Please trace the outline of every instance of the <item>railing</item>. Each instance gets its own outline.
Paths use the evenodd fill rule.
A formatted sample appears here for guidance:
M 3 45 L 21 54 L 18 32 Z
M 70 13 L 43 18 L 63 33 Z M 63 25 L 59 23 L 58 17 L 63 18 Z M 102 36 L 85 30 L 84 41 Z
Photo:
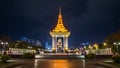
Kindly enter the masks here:
M 39 54 L 42 55 L 81 55 L 81 53 L 45 53 L 43 54 Z

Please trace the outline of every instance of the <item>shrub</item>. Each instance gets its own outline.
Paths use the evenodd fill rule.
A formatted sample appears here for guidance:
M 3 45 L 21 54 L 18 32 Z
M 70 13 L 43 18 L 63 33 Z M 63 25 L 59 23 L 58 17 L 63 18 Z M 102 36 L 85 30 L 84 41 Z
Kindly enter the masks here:
M 69 53 L 68 50 L 65 50 L 65 53 Z
M 34 58 L 34 55 L 31 53 L 24 53 L 22 57 L 28 59 Z
M 89 54 L 85 57 L 88 59 L 95 59 L 96 58 L 96 54 L 92 53 Z
M 112 58 L 113 62 L 116 63 L 120 63 L 120 55 L 114 55 Z
M 9 55 L 2 55 L 1 57 L 1 61 L 4 63 L 6 63 L 8 59 L 9 60 L 10 59 Z

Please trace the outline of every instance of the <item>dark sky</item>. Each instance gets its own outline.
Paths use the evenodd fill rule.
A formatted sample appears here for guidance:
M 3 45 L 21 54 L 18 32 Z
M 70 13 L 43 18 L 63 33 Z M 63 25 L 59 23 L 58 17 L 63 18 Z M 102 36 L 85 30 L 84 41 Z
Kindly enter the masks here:
M 79 45 L 82 42 L 102 42 L 106 36 L 110 33 L 120 30 L 120 0 L 0 0 L 0 33 L 3 33 L 8 34 L 15 39 L 19 39 L 19 38 L 24 36 L 26 37 L 40 40 L 42 42 L 48 41 L 50 37 L 51 38 L 49 34 L 49 31 L 53 29 L 57 22 L 57 19 L 59 7 L 60 3 L 62 7 L 63 20 L 66 28 L 68 28 L 71 32 L 71 34 L 69 38 L 69 44 L 73 46 Z

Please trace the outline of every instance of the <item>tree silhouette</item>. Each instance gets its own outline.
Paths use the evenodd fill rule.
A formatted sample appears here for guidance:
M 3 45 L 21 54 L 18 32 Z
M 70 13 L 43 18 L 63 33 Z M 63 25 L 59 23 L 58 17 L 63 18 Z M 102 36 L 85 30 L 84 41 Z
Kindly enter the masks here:
M 10 41 L 10 39 L 11 39 L 9 35 L 4 34 L 0 34 L 0 40 L 3 41 Z
M 120 30 L 114 33 L 109 34 L 106 38 L 105 42 L 107 43 L 108 47 L 111 47 L 113 52 L 117 52 L 117 47 L 118 46 L 114 45 L 115 41 L 116 43 L 120 43 Z M 120 52 L 120 46 L 119 47 L 118 51 L 119 50 L 118 52 Z

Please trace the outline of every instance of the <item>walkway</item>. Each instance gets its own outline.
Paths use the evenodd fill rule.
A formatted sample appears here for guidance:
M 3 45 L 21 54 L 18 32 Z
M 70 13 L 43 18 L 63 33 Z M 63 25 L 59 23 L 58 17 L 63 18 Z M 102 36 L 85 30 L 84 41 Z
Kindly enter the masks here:
M 24 64 L 13 68 L 105 68 L 107 67 L 100 66 L 96 64 L 98 63 L 102 60 L 91 60 L 77 59 L 35 59 L 37 60 L 33 60 L 29 61 L 29 60 Z

